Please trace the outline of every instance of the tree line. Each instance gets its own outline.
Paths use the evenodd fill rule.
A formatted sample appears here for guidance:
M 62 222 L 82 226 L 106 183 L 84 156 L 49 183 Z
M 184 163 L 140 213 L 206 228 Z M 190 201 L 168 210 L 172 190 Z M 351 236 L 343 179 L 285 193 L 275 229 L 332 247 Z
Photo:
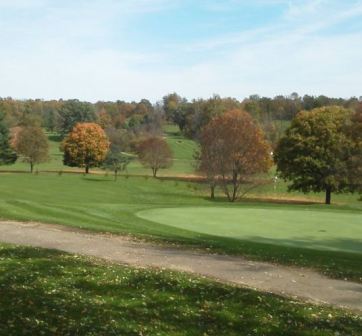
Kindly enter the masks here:
M 158 129 L 162 115 L 161 107 L 156 104 L 151 104 L 148 100 L 144 99 L 138 102 L 126 102 L 122 101 L 110 102 L 99 102 L 95 103 L 83 102 L 75 99 L 71 100 L 52 100 L 48 101 L 39 99 L 35 100 L 17 100 L 10 98 L 0 98 L 0 110 L 4 115 L 4 123 L 10 128 L 18 126 L 22 126 L 37 125 L 51 132 L 57 132 L 64 136 L 69 133 L 76 123 L 81 122 L 97 122 L 104 128 L 111 127 L 117 129 L 130 129 L 136 131 L 145 129 L 149 130 Z
M 60 145 L 60 149 L 63 153 L 63 164 L 70 167 L 75 167 L 84 168 L 87 175 L 90 169 L 95 167 L 99 167 L 113 171 L 116 180 L 119 172 L 125 170 L 128 164 L 132 161 L 133 155 L 126 152 L 126 147 L 122 132 L 116 132 L 112 129 L 108 136 L 106 130 L 101 127 L 98 123 L 90 122 L 76 122 L 68 134 L 64 135 L 63 139 Z M 33 173 L 34 165 L 49 161 L 49 145 L 48 138 L 43 129 L 38 125 L 34 124 L 16 127 L 11 134 L 4 121 L 4 114 L 0 112 L 0 165 L 8 165 L 12 164 L 19 158 L 30 165 L 30 172 Z M 167 142 L 162 137 L 148 133 L 143 133 L 133 144 L 133 150 L 138 156 L 141 163 L 146 167 L 152 169 L 153 176 L 156 177 L 158 170 L 164 168 L 169 168 L 172 164 L 172 152 Z
M 184 135 L 197 140 L 201 133 L 202 128 L 208 124 L 213 118 L 233 109 L 240 109 L 247 112 L 256 120 L 263 130 L 270 144 L 275 147 L 291 120 L 301 111 L 309 111 L 313 109 L 325 106 L 341 106 L 347 108 L 355 109 L 359 102 L 362 101 L 362 97 L 358 98 L 354 97 L 348 99 L 338 98 L 332 98 L 324 96 L 311 96 L 307 95 L 300 97 L 296 92 L 288 96 L 277 96 L 272 98 L 253 95 L 241 101 L 233 98 L 222 98 L 216 95 L 208 99 L 194 99 L 189 101 L 175 93 L 172 93 L 163 97 L 162 105 L 166 119 L 178 125 Z
M 348 99 L 305 95 L 301 97 L 296 92 L 288 96 L 277 96 L 272 98 L 253 95 L 241 101 L 230 97 L 223 98 L 215 95 L 207 99 L 198 99 L 188 100 L 174 92 L 164 96 L 162 100 L 153 104 L 148 99 L 143 99 L 137 102 L 127 102 L 119 100 L 114 102 L 107 102 L 101 101 L 94 103 L 84 102 L 76 100 L 18 100 L 10 98 L 0 98 L 0 109 L 4 114 L 4 122 L 10 128 L 21 125 L 37 124 L 51 132 L 58 132 L 64 137 L 77 122 L 97 122 L 104 128 L 123 129 L 132 132 L 141 132 L 145 131 L 156 132 L 160 130 L 161 123 L 165 119 L 178 125 L 184 135 L 194 139 L 198 139 L 201 129 L 215 117 L 233 109 L 241 109 L 249 113 L 261 126 L 269 141 L 275 146 L 291 120 L 302 110 L 308 111 L 325 106 L 341 106 L 347 108 L 355 109 L 362 97 L 358 98 L 352 97 Z
M 205 175 L 209 183 L 212 198 L 216 187 L 220 186 L 229 200 L 234 202 L 242 193 L 242 187 L 254 187 L 258 174 L 266 173 L 274 162 L 280 177 L 291 182 L 290 190 L 326 192 L 326 203 L 330 203 L 332 192 L 361 191 L 362 147 L 362 102 L 355 98 L 346 100 L 323 97 L 299 97 L 296 93 L 288 97 L 262 98 L 255 96 L 241 102 L 231 98 L 212 97 L 206 100 L 200 99 L 189 102 L 175 93 L 163 97 L 163 102 L 154 105 L 144 100 L 138 103 L 100 103 L 92 104 L 76 100 L 62 101 L 56 109 L 56 128 L 62 141 L 61 149 L 64 154 L 64 164 L 73 167 L 83 167 L 87 174 L 92 167 L 101 167 L 114 170 L 116 179 L 119 171 L 125 169 L 133 157 L 129 152 L 135 153 L 144 166 L 152 169 L 153 176 L 157 175 L 158 170 L 172 165 L 172 153 L 161 133 L 161 124 L 167 120 L 177 124 L 183 133 L 199 142 L 201 150 L 194 155 L 199 165 L 198 169 Z M 9 112 L 0 105 L 0 164 L 11 164 L 20 156 L 22 160 L 29 163 L 32 172 L 35 164 L 48 160 L 49 145 L 44 130 L 44 120 L 25 103 L 21 115 L 9 132 Z M 263 121 L 264 116 L 268 122 L 275 117 L 288 122 L 278 138 L 272 140 Z

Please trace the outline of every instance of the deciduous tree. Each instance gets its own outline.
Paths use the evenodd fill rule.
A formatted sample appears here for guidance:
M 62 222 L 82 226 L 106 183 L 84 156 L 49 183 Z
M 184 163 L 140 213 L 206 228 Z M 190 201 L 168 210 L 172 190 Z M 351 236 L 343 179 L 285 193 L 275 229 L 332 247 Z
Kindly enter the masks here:
M 109 150 L 103 165 L 104 168 L 112 170 L 114 173 L 114 179 L 117 180 L 118 173 L 125 170 L 130 162 L 132 161 L 133 156 L 125 153 L 129 150 L 130 146 L 130 142 L 129 135 L 125 130 L 120 130 L 113 128 L 106 128 L 106 133 L 110 142 Z
M 107 155 L 103 164 L 104 168 L 112 170 L 114 174 L 114 179 L 116 182 L 118 175 L 118 173 L 125 170 L 130 162 L 132 161 L 132 157 L 130 155 L 124 154 L 125 153 L 110 150 Z
M 63 137 L 70 132 L 77 123 L 92 122 L 96 120 L 96 116 L 94 108 L 92 104 L 84 102 L 81 102 L 77 100 L 68 100 L 61 106 L 58 112 L 58 130 Z
M 360 103 L 356 110 L 351 117 L 351 122 L 348 127 L 348 134 L 352 142 L 352 146 L 351 151 L 349 158 L 349 173 L 351 189 L 356 190 L 362 193 L 362 103 Z
M 12 147 L 10 143 L 10 139 L 9 130 L 7 126 L 5 125 L 4 120 L 4 115 L 0 110 L 0 165 L 6 165 L 11 164 L 15 162 L 17 158 L 17 156 Z
M 220 179 L 224 192 L 231 203 L 236 200 L 240 190 L 241 184 L 249 180 L 255 174 L 268 171 L 271 165 L 270 148 L 264 137 L 263 132 L 248 113 L 235 109 L 216 117 L 203 129 L 200 139 L 201 150 L 200 155 L 200 169 L 205 172 L 211 182 L 211 191 L 213 194 L 213 189 L 216 179 Z
M 78 123 L 64 140 L 62 143 L 61 148 L 64 152 L 64 164 L 73 167 L 85 167 L 85 173 L 89 174 L 89 169 L 93 167 L 97 167 L 105 160 L 109 147 L 109 142 L 103 129 L 97 123 Z
M 148 137 L 140 142 L 137 147 L 139 158 L 141 163 L 146 167 L 151 168 L 153 173 L 153 177 L 156 177 L 159 169 L 163 169 L 171 167 L 172 163 L 172 152 L 169 146 L 165 140 L 159 137 Z
M 331 192 L 338 192 L 351 191 L 351 185 L 349 179 L 349 161 L 353 144 L 351 137 L 347 135 L 348 124 L 350 120 L 351 110 L 336 106 L 331 106 L 316 109 L 309 111 L 300 112 L 292 122 L 291 126 L 287 129 L 286 134 L 280 141 L 275 151 L 274 156 L 278 172 L 282 178 L 291 182 L 289 189 L 305 192 L 326 192 L 325 204 L 331 204 Z
M 19 154 L 23 157 L 23 161 L 30 164 L 30 171 L 33 172 L 34 165 L 45 162 L 49 159 L 49 145 L 48 140 L 45 134 L 42 129 L 38 126 L 29 126 L 27 127 L 22 127 L 17 136 L 14 144 L 17 152 Z

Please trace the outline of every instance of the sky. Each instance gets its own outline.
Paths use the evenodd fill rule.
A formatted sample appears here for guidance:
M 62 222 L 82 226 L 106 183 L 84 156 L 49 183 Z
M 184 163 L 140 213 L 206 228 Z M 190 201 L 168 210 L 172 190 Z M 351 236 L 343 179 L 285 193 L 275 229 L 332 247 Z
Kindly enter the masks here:
M 362 96 L 362 0 L 128 0 L 0 0 L 0 96 L 17 98 L 66 99 L 74 98 L 91 101 L 106 100 L 138 100 L 145 98 L 155 102 L 168 93 L 175 92 L 187 98 L 205 98 L 214 94 L 241 99 L 252 94 L 265 96 L 288 95 L 292 93 L 317 95 L 322 94 L 335 97 Z

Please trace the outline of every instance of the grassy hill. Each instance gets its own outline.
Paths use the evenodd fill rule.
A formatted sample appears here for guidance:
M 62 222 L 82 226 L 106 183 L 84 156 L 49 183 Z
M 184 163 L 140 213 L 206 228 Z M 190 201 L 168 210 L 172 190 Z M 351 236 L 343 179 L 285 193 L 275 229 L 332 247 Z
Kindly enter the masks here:
M 176 176 L 193 175 L 195 170 L 195 165 L 194 154 L 198 147 L 195 141 L 188 139 L 184 138 L 176 125 L 164 125 L 164 136 L 166 140 L 170 146 L 173 153 L 174 158 L 172 167 L 168 169 L 160 170 L 159 175 L 162 176 Z M 133 161 L 128 167 L 128 172 L 131 174 L 137 174 L 141 175 L 150 174 L 150 170 L 145 169 L 140 163 L 139 161 Z
M 181 176 L 193 174 L 195 169 L 194 153 L 197 148 L 197 144 L 192 140 L 184 138 L 179 131 L 177 126 L 173 125 L 165 125 L 164 130 L 164 135 L 172 150 L 174 156 L 173 165 L 170 169 L 160 170 L 159 175 L 162 176 Z M 63 165 L 63 154 L 60 150 L 60 139 L 58 135 L 53 133 L 47 133 L 50 147 L 50 157 L 49 161 L 35 166 L 35 170 L 42 171 L 84 171 L 81 169 L 68 167 Z M 137 159 L 128 166 L 128 173 L 134 175 L 150 175 L 150 170 L 143 167 Z M 15 164 L 8 166 L 0 166 L 0 171 L 29 171 L 29 165 L 23 162 L 20 157 Z M 100 171 L 100 169 L 92 169 L 92 171 Z

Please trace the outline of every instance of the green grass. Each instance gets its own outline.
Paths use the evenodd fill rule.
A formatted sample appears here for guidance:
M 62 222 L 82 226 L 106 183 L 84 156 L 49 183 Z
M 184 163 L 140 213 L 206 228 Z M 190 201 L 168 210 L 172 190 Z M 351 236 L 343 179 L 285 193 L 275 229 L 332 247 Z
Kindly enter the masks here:
M 173 155 L 173 165 L 168 169 L 163 169 L 159 171 L 159 176 L 167 176 L 190 175 L 194 174 L 195 169 L 195 165 L 194 154 L 197 148 L 197 144 L 192 140 L 184 138 L 176 125 L 164 125 L 164 135 L 168 144 L 171 148 Z M 150 174 L 150 170 L 143 167 L 138 160 L 134 160 L 128 167 L 128 172 L 131 174 L 136 174 L 141 175 Z
M 337 251 L 362 253 L 362 217 L 360 213 L 312 210 L 307 208 L 301 209 L 283 209 L 241 208 L 217 207 L 213 208 L 207 207 L 192 207 L 188 208 L 166 208 L 147 210 L 138 214 L 141 218 L 166 225 L 199 233 L 259 242 L 271 242 L 278 245 Z
M 175 243 L 197 248 L 207 248 L 216 252 L 243 255 L 253 259 L 292 265 L 312 267 L 330 276 L 362 282 L 361 254 L 344 252 L 349 244 L 355 251 L 361 238 L 359 226 L 353 232 L 339 240 L 336 236 L 345 230 L 345 218 L 352 218 L 357 225 L 362 214 L 362 203 L 355 200 L 349 205 L 327 207 L 319 204 L 309 205 L 275 204 L 251 201 L 230 204 L 222 198 L 212 202 L 207 198 L 206 186 L 174 181 L 164 181 L 156 179 L 139 177 L 122 177 L 115 183 L 111 177 L 95 176 L 44 174 L 39 175 L 21 174 L 0 174 L 0 217 L 27 221 L 31 220 L 49 223 L 55 223 L 92 230 L 132 235 L 160 242 Z M 186 214 L 190 211 L 190 207 L 198 207 L 192 211 L 198 211 L 199 207 L 224 213 L 230 210 L 237 213 L 244 211 L 250 213 L 248 227 L 254 230 L 247 235 L 246 231 L 236 227 L 242 234 L 237 237 L 219 233 L 228 228 L 222 218 L 218 221 L 210 214 L 203 219 L 205 225 L 213 225 L 214 229 L 204 232 L 194 229 L 171 226 L 175 219 L 170 216 L 170 222 L 163 224 L 139 217 L 139 212 L 162 208 L 178 208 L 179 213 Z M 315 231 L 308 221 L 301 225 L 301 231 L 305 230 L 319 239 L 322 245 L 331 250 L 320 250 L 313 246 L 306 246 L 305 242 L 294 240 L 293 230 L 287 225 L 293 225 L 293 219 L 300 222 L 301 215 L 311 212 L 322 218 L 341 218 L 340 224 L 336 219 L 331 228 L 335 229 L 339 225 L 333 241 L 323 240 L 323 235 L 330 231 L 327 224 L 320 224 L 317 219 Z M 253 217 L 261 211 L 268 214 L 264 216 L 273 218 L 273 222 L 263 230 L 252 226 Z M 289 240 L 288 244 L 283 243 L 274 231 L 275 225 L 279 225 L 280 231 L 285 230 Z M 255 233 L 259 235 L 258 240 L 252 238 Z M 288 212 L 289 218 L 285 219 L 284 212 Z M 284 225 L 279 223 L 279 216 Z M 324 225 L 321 230 L 317 225 Z M 320 230 L 328 232 L 315 232 Z
M 341 310 L 301 303 L 275 295 L 224 285 L 182 273 L 153 270 L 143 270 L 103 263 L 99 261 L 49 250 L 7 245 L 0 245 L 0 335 L 161 335 L 294 335 L 312 336 L 333 335 L 347 335 L 356 336 L 362 334 L 362 323 L 361 316 Z
M 42 171 L 50 170 L 57 171 L 66 169 L 70 168 L 63 165 L 63 155 L 59 148 L 60 144 L 60 139 L 58 135 L 54 133 L 46 133 L 48 137 L 49 145 L 49 160 L 46 162 L 35 166 L 35 170 L 44 170 Z M 7 166 L 1 166 L 0 170 L 6 170 L 14 171 L 12 170 L 26 171 L 30 171 L 30 165 L 24 162 L 20 156 L 15 164 Z
M 195 168 L 194 153 L 197 148 L 197 144 L 192 140 L 184 138 L 179 131 L 177 126 L 173 125 L 165 125 L 164 135 L 172 150 L 174 159 L 173 160 L 173 165 L 168 169 L 163 169 L 159 171 L 159 176 L 166 176 L 189 175 L 194 173 Z M 54 133 L 47 133 L 50 147 L 49 153 L 50 155 L 48 162 L 42 163 L 35 166 L 35 170 L 42 171 L 62 171 L 77 170 L 82 171 L 82 169 L 68 167 L 63 165 L 63 154 L 60 150 L 60 139 L 58 135 Z M 151 170 L 143 167 L 140 162 L 136 159 L 129 164 L 127 168 L 127 173 L 134 175 L 151 175 Z M 0 166 L 0 171 L 15 171 L 30 171 L 30 165 L 24 162 L 21 157 L 20 157 L 15 164 L 8 166 Z M 100 168 L 93 168 L 92 171 L 102 171 Z

